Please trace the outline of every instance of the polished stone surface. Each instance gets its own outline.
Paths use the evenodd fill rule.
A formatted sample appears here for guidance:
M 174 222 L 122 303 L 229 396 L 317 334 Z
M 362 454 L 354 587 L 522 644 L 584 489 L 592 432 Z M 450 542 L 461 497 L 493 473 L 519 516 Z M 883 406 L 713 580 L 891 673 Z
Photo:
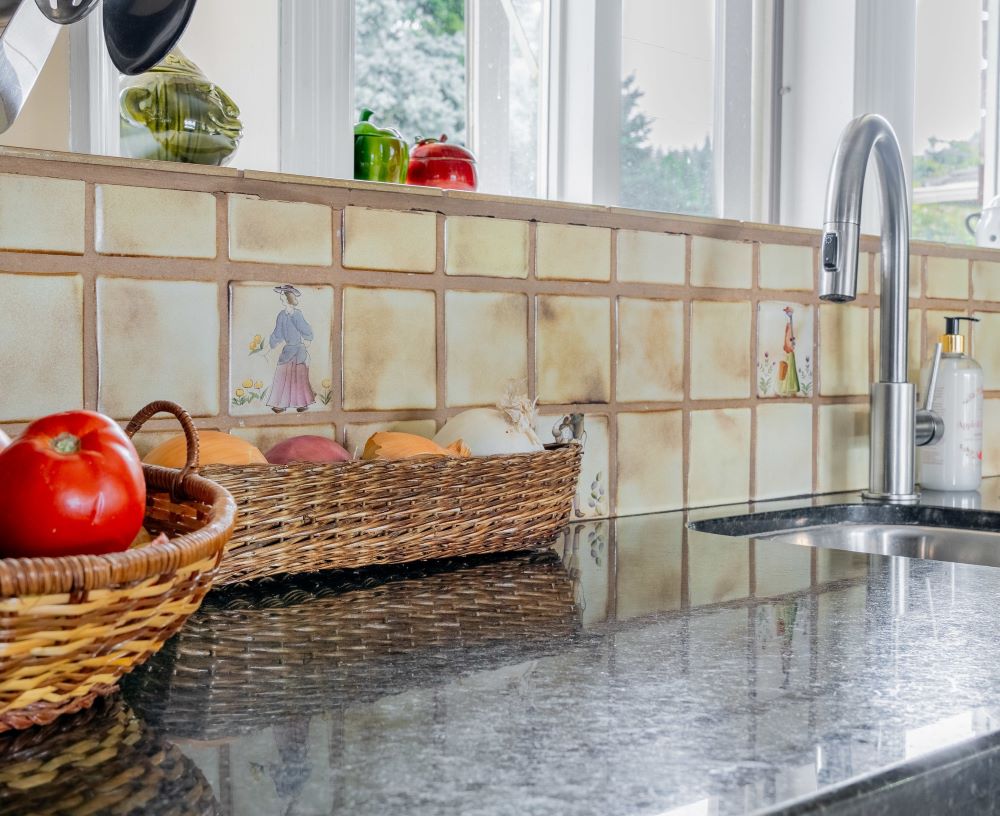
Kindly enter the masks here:
M 161 756 L 176 748 L 158 786 L 143 787 L 142 813 L 305 814 L 738 814 L 778 811 L 801 813 L 988 812 L 1000 802 L 995 781 L 1000 727 L 1000 637 L 996 624 L 1000 571 L 990 567 L 864 554 L 694 532 L 685 527 L 690 519 L 815 503 L 809 500 L 582 523 L 567 530 L 551 554 L 509 556 L 277 581 L 210 595 L 202 609 L 153 661 L 129 678 L 123 697 L 133 730 L 158 750 L 142 752 L 150 780 Z M 90 775 L 63 781 L 96 796 L 136 782 L 102 757 L 125 754 L 124 729 L 101 713 L 32 738 L 0 736 L 0 814 L 25 812 L 30 792 L 11 786 L 3 774 L 15 755 L 25 768 L 51 767 L 58 785 L 71 746 L 99 733 L 107 753 L 84 752 Z M 1000 479 L 985 482 L 979 498 L 946 499 L 1000 511 Z

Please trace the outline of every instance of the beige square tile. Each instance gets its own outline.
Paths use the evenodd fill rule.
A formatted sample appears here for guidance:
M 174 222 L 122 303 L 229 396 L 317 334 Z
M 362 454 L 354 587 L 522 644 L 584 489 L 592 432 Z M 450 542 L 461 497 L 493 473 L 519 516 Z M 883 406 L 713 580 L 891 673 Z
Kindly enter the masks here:
M 528 313 L 527 298 L 524 294 L 509 293 L 448 291 L 445 296 L 446 370 L 446 402 L 448 406 L 495 405 L 504 394 L 509 380 L 527 380 L 527 325 Z
M 871 266 L 872 258 L 871 253 L 859 253 L 858 272 L 858 285 L 857 290 L 859 295 L 868 294 L 871 277 Z
M 524 279 L 528 276 L 529 256 L 528 222 L 493 218 L 462 216 L 449 216 L 445 222 L 445 240 L 446 244 L 445 271 L 447 275 L 461 275 Z
M 85 183 L 78 180 L 34 177 L 0 173 L 0 249 L 75 254 L 82 254 L 84 250 Z
M 688 540 L 688 597 L 691 608 L 735 600 L 749 596 L 749 545 L 744 539 L 701 533 L 690 533 Z
M 539 401 L 543 403 L 602 403 L 610 400 L 611 318 L 608 298 L 542 295 L 536 298 L 536 378 Z
M 807 589 L 811 583 L 811 547 L 789 547 L 784 543 L 771 542 L 758 539 L 755 543 L 755 597 L 765 598 L 778 596 Z
M 972 328 L 972 355 L 983 368 L 984 380 L 984 388 L 988 390 L 1000 389 L 1000 312 L 977 312 L 973 315 L 981 320 Z
M 683 516 L 679 513 L 618 519 L 616 523 L 616 542 L 617 620 L 627 620 L 666 611 L 677 610 L 681 607 L 683 584 L 682 556 L 683 546 Z
M 810 397 L 813 392 L 813 364 L 814 310 L 812 306 L 780 301 L 770 301 L 758 303 L 757 344 L 757 394 L 761 397 Z
M 751 413 L 749 409 L 694 410 L 690 414 L 690 447 L 688 473 L 688 506 L 694 507 L 746 502 L 749 498 Z
M 1000 475 L 1000 399 L 985 399 L 983 406 L 983 458 L 982 473 L 983 477 Z
M 972 261 L 972 289 L 973 297 L 978 300 L 1000 301 L 1000 263 L 981 261 Z
M 909 255 L 909 298 L 920 298 L 923 290 L 923 263 L 926 256 Z M 881 295 L 881 253 L 874 253 L 872 271 L 873 283 L 872 290 L 874 294 Z
M 867 404 L 839 404 L 835 405 L 820 405 L 818 411 L 817 493 L 826 493 L 861 489 L 868 485 L 869 439 L 869 421 Z
M 332 359 L 332 330 L 334 299 L 333 286 L 296 284 L 289 300 L 276 283 L 236 282 L 230 284 L 229 412 L 233 415 L 261 415 L 325 411 L 333 408 L 335 374 Z
M 812 492 L 813 435 L 812 430 L 812 405 L 799 403 L 771 403 L 758 405 L 756 414 L 755 499 L 770 499 L 808 494 Z
M 751 304 L 747 302 L 721 302 L 695 301 L 691 304 L 690 395 L 692 399 L 748 398 L 751 394 L 751 371 L 750 360 L 751 334 Z
M 869 310 L 865 307 L 836 304 L 822 304 L 819 308 L 819 393 L 823 396 L 857 395 L 868 394 L 871 380 L 869 369 Z
M 558 279 L 588 281 L 609 281 L 611 268 L 611 230 L 607 228 L 557 224 L 538 224 L 536 236 L 536 277 L 540 279 Z
M 213 282 L 167 281 L 97 278 L 97 332 L 99 363 L 99 410 L 116 418 L 128 418 L 150 401 L 165 399 L 177 402 L 194 416 L 213 416 L 219 413 L 219 392 L 220 328 L 217 284 Z
M 685 265 L 686 239 L 684 235 L 626 230 L 617 230 L 617 280 L 624 282 L 632 282 L 677 285 L 683 285 L 685 278 Z
M 406 212 L 355 207 L 347 207 L 344 211 L 344 266 L 348 268 L 419 273 L 432 273 L 436 270 L 437 256 L 436 214 L 428 212 Z
M 969 263 L 968 259 L 928 257 L 926 268 L 926 293 L 929 298 L 967 299 L 969 295 Z
M 759 279 L 761 288 L 776 289 L 786 291 L 811 291 L 815 290 L 814 275 L 814 247 L 771 244 L 760 244 Z
M 922 310 L 911 307 L 908 313 L 908 380 L 919 385 L 923 359 L 923 338 L 924 314 Z M 880 378 L 880 357 L 881 351 L 878 339 L 880 335 L 880 322 L 881 310 L 877 306 L 873 311 L 872 345 L 874 353 L 874 367 L 871 373 L 873 382 Z M 930 342 L 936 342 L 936 334 L 930 338 Z
M 304 435 L 320 436 L 336 440 L 336 427 L 331 423 L 288 426 L 256 427 L 245 427 L 233 428 L 230 433 L 252 444 L 265 454 L 273 447 L 284 440 L 294 437 Z
M 328 266 L 332 264 L 332 212 L 330 207 L 312 203 L 265 200 L 254 197 L 230 194 L 228 199 L 229 237 L 229 256 L 231 260 L 265 263 Z
M 32 421 L 49 413 L 79 408 L 83 406 L 83 285 L 80 276 L 36 276 L 0 274 L 0 289 L 5 304 L 3 320 L 0 324 L 0 382 L 4 383 L 0 403 L 0 421 Z
M 750 288 L 752 281 L 752 243 L 730 241 L 694 236 L 692 240 L 692 259 L 691 282 L 694 286 L 725 288 Z
M 683 428 L 681 411 L 644 413 L 619 413 L 617 417 L 618 432 L 617 447 L 618 478 L 616 512 L 621 515 L 658 512 L 683 508 Z
M 216 237 L 216 199 L 210 193 L 113 185 L 96 185 L 96 248 L 99 253 L 113 255 L 213 259 L 217 256 Z
M 679 301 L 663 301 L 623 297 L 618 300 L 618 338 L 617 397 L 618 402 L 663 401 L 679 401 L 683 399 L 684 352 L 684 304 Z
M 436 408 L 436 361 L 435 296 L 433 292 L 347 287 L 343 296 L 343 369 L 344 409 L 349 410 L 378 410 Z
M 345 428 L 346 449 L 354 455 L 359 457 L 368 439 L 376 432 L 399 432 L 412 434 L 430 439 L 434 437 L 437 431 L 436 421 L 430 419 L 425 420 L 402 420 L 383 422 L 347 424 Z
M 610 513 L 610 494 L 609 483 L 610 449 L 609 418 L 605 414 L 588 414 L 584 415 L 584 454 L 573 509 L 573 519 L 608 517 Z M 555 439 L 555 433 L 565 414 L 540 413 L 536 425 L 539 437 L 544 444 Z

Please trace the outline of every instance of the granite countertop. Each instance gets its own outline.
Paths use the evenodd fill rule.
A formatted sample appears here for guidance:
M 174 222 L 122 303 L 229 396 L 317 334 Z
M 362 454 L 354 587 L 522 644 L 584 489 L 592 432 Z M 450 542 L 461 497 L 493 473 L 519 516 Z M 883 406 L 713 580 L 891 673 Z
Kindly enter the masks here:
M 127 681 L 123 695 L 48 729 L 0 737 L 0 814 L 73 812 L 72 801 L 133 802 L 142 813 L 307 814 L 738 814 L 764 812 L 897 813 L 906 796 L 914 813 L 939 796 L 945 809 L 973 812 L 971 803 L 992 803 L 1000 743 L 1000 644 L 995 621 L 1000 569 L 869 555 L 696 533 L 686 529 L 687 513 L 575 523 L 549 552 L 296 578 L 211 594 L 178 637 Z M 1000 509 L 1000 479 L 991 479 L 980 490 L 983 509 Z M 698 511 L 701 517 L 748 511 L 743 507 Z

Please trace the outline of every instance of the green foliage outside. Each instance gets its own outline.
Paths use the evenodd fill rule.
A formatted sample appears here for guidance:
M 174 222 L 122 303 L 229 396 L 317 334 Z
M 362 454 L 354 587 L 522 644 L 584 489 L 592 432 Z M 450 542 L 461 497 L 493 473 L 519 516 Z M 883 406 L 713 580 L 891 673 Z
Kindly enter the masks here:
M 913 172 L 913 187 L 919 188 L 968 178 L 977 174 L 980 162 L 979 133 L 966 140 L 944 140 L 932 138 L 928 149 L 923 153 L 914 157 Z M 972 245 L 976 242 L 965 226 L 965 219 L 969 214 L 980 210 L 979 201 L 913 204 L 911 232 L 913 239 Z

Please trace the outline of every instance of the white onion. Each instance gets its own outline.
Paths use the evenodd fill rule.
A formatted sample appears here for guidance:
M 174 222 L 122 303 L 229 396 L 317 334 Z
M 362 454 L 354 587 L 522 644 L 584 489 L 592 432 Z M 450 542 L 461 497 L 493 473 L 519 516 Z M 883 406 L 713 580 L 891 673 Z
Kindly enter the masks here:
M 533 427 L 534 415 L 534 404 L 525 397 L 506 398 L 497 408 L 478 408 L 465 411 L 450 419 L 433 439 L 437 444 L 445 447 L 460 439 L 468 446 L 473 456 L 482 456 L 536 452 L 544 449 Z

